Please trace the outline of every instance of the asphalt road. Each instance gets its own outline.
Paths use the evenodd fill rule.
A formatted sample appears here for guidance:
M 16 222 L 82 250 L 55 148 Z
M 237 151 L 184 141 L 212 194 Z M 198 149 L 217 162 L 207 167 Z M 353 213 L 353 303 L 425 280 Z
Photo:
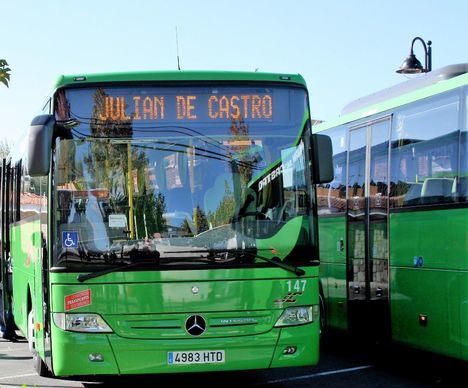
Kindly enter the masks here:
M 135 386 L 155 385 L 178 384 L 189 386 L 233 386 L 308 387 L 314 386 L 327 387 L 416 387 L 439 386 L 464 386 L 460 381 L 466 381 L 466 373 L 463 377 L 462 371 L 466 371 L 467 363 L 459 362 L 404 348 L 384 348 L 367 347 L 352 342 L 348 337 L 339 336 L 337 339 L 324 341 L 319 365 L 315 367 L 290 368 L 241 372 L 228 372 L 212 374 L 184 374 L 174 375 L 118 377 L 102 383 L 89 383 L 70 380 L 40 378 L 34 371 L 26 341 L 13 343 L 0 339 L 0 387 L 68 387 L 113 386 L 117 383 Z

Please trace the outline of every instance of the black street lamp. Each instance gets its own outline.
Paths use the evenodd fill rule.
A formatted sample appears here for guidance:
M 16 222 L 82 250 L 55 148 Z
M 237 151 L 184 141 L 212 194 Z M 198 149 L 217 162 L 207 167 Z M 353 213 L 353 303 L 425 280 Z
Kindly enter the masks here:
M 419 37 L 415 37 L 412 42 L 410 54 L 404 61 L 401 66 L 396 72 L 402 74 L 411 74 L 431 72 L 432 68 L 432 53 L 431 46 L 432 42 L 430 41 L 427 42 L 427 46 L 423 39 Z M 416 40 L 419 40 L 423 45 L 425 53 L 425 64 L 424 68 L 414 54 L 413 47 Z

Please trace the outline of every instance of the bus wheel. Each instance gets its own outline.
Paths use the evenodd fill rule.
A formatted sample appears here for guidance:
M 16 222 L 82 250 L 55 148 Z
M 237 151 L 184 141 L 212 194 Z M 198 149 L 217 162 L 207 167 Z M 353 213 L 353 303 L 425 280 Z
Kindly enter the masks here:
M 35 369 L 39 376 L 44 377 L 51 377 L 51 373 L 46 365 L 38 353 L 35 348 L 35 342 L 34 319 L 34 312 L 35 311 L 31 310 L 28 315 L 28 343 L 29 349 L 32 354 L 33 358 L 33 364 Z

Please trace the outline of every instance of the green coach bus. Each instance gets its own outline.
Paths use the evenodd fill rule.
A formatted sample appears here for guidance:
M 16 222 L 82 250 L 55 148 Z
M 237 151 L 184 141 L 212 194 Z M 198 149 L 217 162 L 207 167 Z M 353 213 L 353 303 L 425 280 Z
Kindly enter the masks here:
M 458 359 L 468 360 L 468 154 L 467 150 L 468 64 L 448 66 L 348 104 L 339 119 L 314 126 L 313 132 L 330 135 L 333 145 L 334 180 L 330 183 L 317 185 L 321 265 L 321 289 L 323 297 L 323 323 L 330 328 L 349 331 L 378 341 L 389 340 Z
M 62 76 L 13 155 L 2 167 L 2 267 L 6 308 L 12 310 L 17 327 L 26 335 L 39 375 L 86 376 L 243 370 L 317 364 L 319 353 L 319 282 L 317 212 L 314 185 L 333 179 L 331 143 L 327 136 L 312 135 L 307 89 L 300 75 L 230 72 L 196 72 L 178 71 Z

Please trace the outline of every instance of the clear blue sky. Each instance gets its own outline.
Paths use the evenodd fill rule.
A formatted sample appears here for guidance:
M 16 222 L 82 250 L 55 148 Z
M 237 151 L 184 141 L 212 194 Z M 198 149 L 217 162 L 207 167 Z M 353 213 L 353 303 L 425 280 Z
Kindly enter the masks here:
M 325 120 L 335 117 L 343 106 L 352 100 L 403 81 L 406 77 L 394 73 L 409 52 L 412 38 L 416 36 L 433 41 L 433 69 L 450 64 L 467 62 L 468 0 L 397 0 L 389 1 L 367 0 L 309 0 L 271 1 L 240 0 L 232 1 L 86 0 L 76 1 L 42 0 L 0 0 L 1 29 L 0 56 L 8 61 L 13 71 L 10 88 L 0 86 L 0 139 L 14 140 L 29 124 L 60 74 L 118 71 L 176 69 L 175 26 L 178 26 L 181 63 L 182 69 L 216 69 L 298 73 L 303 75 L 310 88 L 312 117 Z M 418 42 L 415 49 L 417 57 L 423 62 L 423 47 Z

